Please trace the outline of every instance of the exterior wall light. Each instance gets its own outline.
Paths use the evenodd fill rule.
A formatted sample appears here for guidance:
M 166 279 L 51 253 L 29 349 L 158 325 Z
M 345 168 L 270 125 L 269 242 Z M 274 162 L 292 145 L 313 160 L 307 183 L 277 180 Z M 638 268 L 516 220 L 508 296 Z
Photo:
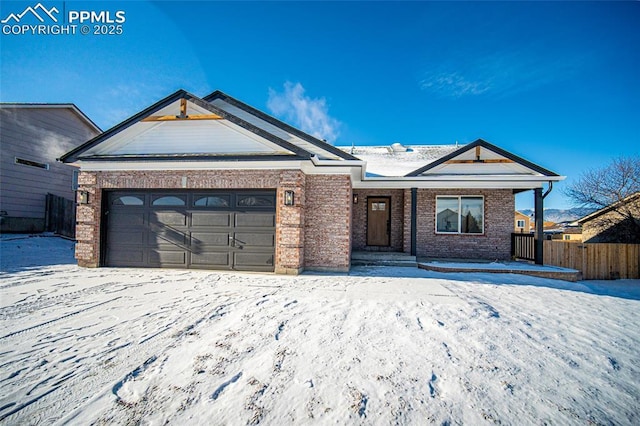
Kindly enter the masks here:
M 358 204 L 358 195 L 359 194 L 355 193 L 353 195 L 353 204 Z
M 89 193 L 86 191 L 79 191 L 78 196 L 78 203 L 81 204 L 88 204 L 89 202 Z
M 294 191 L 292 190 L 285 190 L 284 193 L 284 205 L 287 206 L 293 206 L 294 204 Z

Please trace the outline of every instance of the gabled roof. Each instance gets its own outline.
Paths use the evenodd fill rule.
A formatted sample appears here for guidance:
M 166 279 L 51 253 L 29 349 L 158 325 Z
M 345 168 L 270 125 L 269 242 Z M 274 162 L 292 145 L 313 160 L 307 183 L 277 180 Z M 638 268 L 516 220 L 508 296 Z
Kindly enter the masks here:
M 250 121 L 252 116 L 259 120 L 251 120 L 252 124 L 259 126 L 265 130 L 273 132 L 279 130 L 285 134 L 280 137 L 291 142 L 305 142 L 335 157 L 347 160 L 357 160 L 359 159 L 341 150 L 326 142 L 312 136 L 247 104 L 232 97 L 219 90 L 216 90 L 202 99 L 213 104 L 218 105 L 223 102 L 248 114 L 242 117 Z M 307 149 L 312 152 L 316 150 L 311 147 Z
M 310 159 L 314 154 L 261 128 L 198 97 L 183 90 L 179 90 L 62 156 L 60 160 L 64 162 L 73 162 L 78 160 L 93 161 L 168 160 L 184 159 L 195 160 L 234 160 L 251 158 L 255 160 L 290 159 Z M 256 147 L 261 147 L 250 155 L 240 152 L 236 154 L 232 152 L 226 152 L 221 155 L 210 152 L 192 152 L 180 153 L 160 152 L 141 154 L 121 149 L 123 141 L 119 145 L 112 142 L 125 131 L 130 132 L 127 142 L 134 145 L 137 137 L 140 147 L 144 138 L 144 134 L 154 128 L 158 129 L 162 125 L 165 130 L 175 126 L 179 120 L 154 123 L 145 123 L 158 113 L 162 114 L 177 115 L 174 110 L 183 99 L 199 111 L 210 115 L 213 120 L 219 119 L 227 128 L 227 132 L 232 131 L 241 134 L 254 141 Z M 106 150 L 100 150 L 99 145 L 106 143 L 111 140 L 111 153 Z M 187 119 L 179 121 L 186 121 L 195 122 Z M 138 125 L 138 131 L 133 127 Z M 176 145 L 174 139 L 172 147 Z
M 529 173 L 535 173 L 550 177 L 560 177 L 555 173 L 502 149 L 481 139 L 475 141 L 466 145 L 455 151 L 405 175 L 407 177 L 417 177 L 423 175 L 436 175 L 444 173 L 451 173 L 454 163 L 457 168 L 456 174 L 465 174 L 464 169 L 475 165 L 473 174 L 478 174 L 478 165 L 494 165 L 490 168 L 486 166 L 487 170 L 490 174 L 504 174 L 498 171 L 503 167 L 506 171 L 510 168 L 506 166 L 501 166 L 501 164 L 511 163 L 519 168 L 519 173 L 510 173 L 513 174 L 524 174 L 528 168 Z M 487 153 L 481 151 L 483 147 L 490 152 L 487 159 Z M 451 170 L 444 170 L 447 168 Z
M 637 198 L 640 202 L 640 191 L 637 191 L 612 204 L 601 209 L 595 211 L 577 220 L 576 222 L 581 225 L 600 216 L 609 212 L 615 209 L 622 204 L 624 204 L 635 201 Z
M 0 103 L 0 108 L 14 108 L 37 109 L 46 109 L 50 108 L 63 109 L 70 109 L 74 113 L 89 127 L 96 132 L 100 133 L 102 130 L 85 114 L 73 103 L 6 103 L 2 102 L 4 103 Z
M 334 147 L 259 111 L 219 91 L 215 92 L 203 99 L 181 89 L 64 155 L 59 159 L 64 162 L 87 161 L 121 161 L 208 160 L 222 161 L 235 160 L 299 160 L 314 157 L 331 160 L 357 160 L 356 158 Z M 191 116 L 184 112 L 189 109 L 196 111 L 197 115 Z M 190 142 L 179 139 L 190 137 Z M 183 124 L 189 122 L 188 128 Z

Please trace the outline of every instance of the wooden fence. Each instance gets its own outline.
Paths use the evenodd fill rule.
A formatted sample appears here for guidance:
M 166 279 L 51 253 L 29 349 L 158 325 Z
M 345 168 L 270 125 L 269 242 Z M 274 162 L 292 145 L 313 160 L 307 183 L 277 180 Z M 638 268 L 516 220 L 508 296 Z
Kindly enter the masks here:
M 46 199 L 46 205 L 45 228 L 46 231 L 73 238 L 75 237 L 75 204 L 74 202 L 63 197 L 48 193 Z
M 515 259 L 535 261 L 535 241 L 534 234 L 516 233 L 511 233 L 511 256 Z
M 626 244 L 602 243 L 586 244 L 573 242 L 553 241 L 545 240 L 544 245 L 544 264 L 579 270 L 582 274 L 582 279 L 589 280 L 630 279 L 640 279 L 640 244 Z

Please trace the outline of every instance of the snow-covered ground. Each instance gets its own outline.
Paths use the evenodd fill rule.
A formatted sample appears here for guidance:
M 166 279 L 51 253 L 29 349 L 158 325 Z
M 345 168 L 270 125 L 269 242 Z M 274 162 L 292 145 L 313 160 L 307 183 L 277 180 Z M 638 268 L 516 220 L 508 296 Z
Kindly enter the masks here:
M 106 268 L 81 270 L 73 262 L 73 242 L 51 237 L 20 238 L 4 235 L 0 243 L 0 423 L 5 424 L 294 424 L 629 424 L 640 424 L 640 281 L 570 283 L 509 274 L 443 274 L 411 268 L 355 268 L 350 275 L 305 274 L 294 277 L 201 271 Z

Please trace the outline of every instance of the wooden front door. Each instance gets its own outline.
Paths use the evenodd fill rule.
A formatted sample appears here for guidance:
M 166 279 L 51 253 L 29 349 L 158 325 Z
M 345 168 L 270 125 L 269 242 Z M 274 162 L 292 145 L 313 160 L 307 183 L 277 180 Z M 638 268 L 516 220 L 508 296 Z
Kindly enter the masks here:
M 367 217 L 367 245 L 372 246 L 390 246 L 390 198 L 386 197 L 371 197 L 367 199 L 367 208 L 368 212 Z

